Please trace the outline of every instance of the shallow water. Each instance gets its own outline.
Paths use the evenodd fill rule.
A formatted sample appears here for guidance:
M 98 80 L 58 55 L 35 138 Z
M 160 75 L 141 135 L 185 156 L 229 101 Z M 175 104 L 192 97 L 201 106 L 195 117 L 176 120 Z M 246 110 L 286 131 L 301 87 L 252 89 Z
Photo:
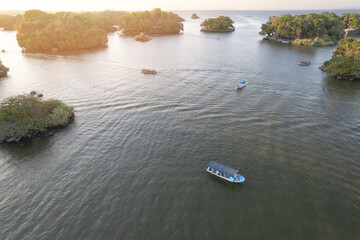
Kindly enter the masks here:
M 317 68 L 331 57 L 333 47 L 318 48 L 296 47 L 261 40 L 258 34 L 260 25 L 276 12 L 246 11 L 197 11 L 200 19 L 190 20 L 191 12 L 178 12 L 186 21 L 184 34 L 156 37 L 146 43 L 135 42 L 132 38 L 109 34 L 109 48 L 53 54 L 22 54 L 16 42 L 16 32 L 0 32 L 0 45 L 7 53 L 0 53 L 0 58 L 11 70 L 9 77 L 0 80 L 0 100 L 9 96 L 38 90 L 47 98 L 58 98 L 75 107 L 76 120 L 65 129 L 57 131 L 54 137 L 35 139 L 22 147 L 16 144 L 0 145 L 0 239 L 226 239 L 360 239 L 360 107 L 360 82 L 341 81 L 329 77 Z M 228 184 L 205 173 L 205 166 L 211 159 L 238 169 L 247 180 L 241 185 Z M 227 15 L 235 21 L 236 31 L 228 34 L 208 34 L 199 32 L 199 25 L 205 18 Z M 157 75 L 143 75 L 138 71 L 144 67 L 156 68 Z M 250 84 L 240 91 L 235 91 L 235 83 L 246 79 Z M 299 67 L 297 61 L 309 60 L 313 63 L 308 67 Z

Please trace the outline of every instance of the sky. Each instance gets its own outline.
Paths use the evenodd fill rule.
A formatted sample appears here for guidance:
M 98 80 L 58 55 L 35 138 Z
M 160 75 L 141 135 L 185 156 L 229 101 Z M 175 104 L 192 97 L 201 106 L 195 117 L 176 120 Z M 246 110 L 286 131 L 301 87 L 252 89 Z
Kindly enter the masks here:
M 282 0 L 100 0 L 17 0 L 0 0 L 0 10 L 19 10 L 38 9 L 46 11 L 79 11 L 108 10 L 106 9 L 132 11 L 141 10 L 150 10 L 159 7 L 163 10 L 305 10 L 328 9 L 360 9 L 360 0 L 302 0 L 298 1 Z

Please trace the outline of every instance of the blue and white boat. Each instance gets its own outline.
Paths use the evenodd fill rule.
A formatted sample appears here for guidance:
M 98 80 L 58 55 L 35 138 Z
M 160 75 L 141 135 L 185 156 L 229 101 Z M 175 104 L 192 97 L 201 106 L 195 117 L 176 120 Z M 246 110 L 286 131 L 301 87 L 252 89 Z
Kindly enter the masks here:
M 245 81 L 240 81 L 240 82 L 236 84 L 236 88 L 235 89 L 237 90 L 242 88 L 246 86 L 247 84 L 247 82 Z
M 216 162 L 212 161 L 211 161 L 207 164 L 206 169 L 206 171 L 211 174 L 228 181 L 230 182 L 237 183 L 241 183 L 245 181 L 245 178 L 236 172 L 238 172 L 238 170 L 232 168 Z

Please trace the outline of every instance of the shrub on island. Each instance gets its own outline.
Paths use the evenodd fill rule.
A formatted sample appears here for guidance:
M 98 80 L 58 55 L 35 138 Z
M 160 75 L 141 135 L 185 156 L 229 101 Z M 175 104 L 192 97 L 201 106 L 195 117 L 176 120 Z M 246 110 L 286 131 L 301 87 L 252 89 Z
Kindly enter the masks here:
M 54 14 L 50 14 L 37 10 L 28 10 L 23 16 L 23 23 L 18 26 L 17 40 L 20 47 L 28 51 L 70 50 L 75 49 L 83 49 L 104 46 L 108 43 L 107 33 L 96 24 L 96 18 L 92 18 L 84 14 L 80 14 L 68 12 L 59 12 Z
M 339 41 L 338 46 L 334 52 L 332 57 L 329 61 L 325 61 L 321 69 L 326 72 L 331 76 L 336 77 L 340 79 L 354 80 L 356 79 L 360 80 L 360 41 L 348 38 L 346 38 Z
M 233 22 L 234 23 L 232 19 L 226 16 L 220 16 L 216 18 L 209 18 L 203 21 L 200 25 L 202 27 L 201 30 L 201 31 L 206 32 L 231 32 L 235 31 L 235 27 L 233 26 Z
M 7 76 L 7 72 L 9 71 L 9 68 L 3 65 L 1 59 L 0 62 L 0 77 L 4 77 Z
M 66 126 L 72 118 L 74 114 L 74 108 L 65 104 L 62 101 L 54 99 L 42 100 L 42 94 L 38 94 L 34 91 L 29 94 L 25 94 L 6 98 L 0 104 L 0 142 L 5 141 L 9 142 L 18 141 L 23 138 L 29 138 L 39 133 L 45 132 L 49 128 L 61 126 Z
M 145 42 L 150 40 L 150 39 L 149 35 L 147 35 L 142 32 L 140 34 L 135 36 L 135 40 L 138 41 L 140 41 Z
M 151 11 L 137 12 L 130 13 L 120 16 L 119 21 L 119 28 L 123 30 L 123 35 L 136 35 L 142 32 L 146 34 L 159 34 L 178 33 L 183 30 L 183 26 L 182 22 L 184 19 L 180 17 L 176 14 L 172 12 L 163 12 L 160 8 L 156 8 Z
M 269 39 L 285 39 L 294 40 L 292 44 L 299 45 L 321 46 L 332 45 L 336 41 L 344 37 L 344 30 L 345 26 L 340 17 L 333 13 L 325 13 L 327 12 L 318 14 L 312 13 L 293 16 L 289 14 L 278 16 L 269 17 L 269 21 L 261 26 L 261 30 L 258 34 L 265 36 Z

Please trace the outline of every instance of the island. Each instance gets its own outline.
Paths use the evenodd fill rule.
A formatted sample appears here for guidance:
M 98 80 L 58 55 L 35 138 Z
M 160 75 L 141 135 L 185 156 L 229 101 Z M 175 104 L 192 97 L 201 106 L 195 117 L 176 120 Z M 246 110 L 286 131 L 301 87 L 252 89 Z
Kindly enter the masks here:
M 23 139 L 31 138 L 40 135 L 52 135 L 49 129 L 56 127 L 62 127 L 69 124 L 74 115 L 74 108 L 65 104 L 62 101 L 54 99 L 42 100 L 43 95 L 33 90 L 31 93 L 5 98 L 0 104 L 0 143 L 7 142 L 18 142 Z
M 2 61 L 0 59 L 0 77 L 6 77 L 9 70 L 9 68 L 7 68 L 7 67 L 3 65 Z
M 19 14 L 15 16 L 7 14 L 0 14 L 0 28 L 1 28 L 5 31 L 9 31 L 14 30 L 16 29 L 16 25 L 18 25 L 22 23 L 23 19 L 22 15 L 19 15 Z
M 151 11 L 136 12 L 130 13 L 120 16 L 119 21 L 119 27 L 122 31 L 122 35 L 127 35 L 134 36 L 142 33 L 151 35 L 156 34 L 167 34 L 178 33 L 182 30 L 183 32 L 183 23 L 184 19 L 180 17 L 176 14 L 172 12 L 167 12 L 163 11 L 162 12 L 160 8 L 156 8 Z
M 341 17 L 342 22 L 344 23 L 346 28 L 345 31 L 345 36 L 354 35 L 360 34 L 360 14 L 354 13 L 343 13 Z
M 150 39 L 149 35 L 147 35 L 142 32 L 140 34 L 135 36 L 135 40 L 138 41 L 145 42 L 150 40 Z
M 106 46 L 108 41 L 107 32 L 114 31 L 117 29 L 113 26 L 123 12 L 116 11 L 92 12 L 77 13 L 67 12 L 60 12 L 52 14 L 37 10 L 29 10 L 24 13 L 22 23 L 16 27 L 18 31 L 17 36 L 18 45 L 23 48 L 23 52 L 44 51 L 57 51 L 66 50 L 83 49 Z
M 191 19 L 198 19 L 199 17 L 199 15 L 198 17 L 196 13 L 193 13 L 191 17 Z
M 295 45 L 320 46 L 325 46 L 334 45 L 336 41 L 337 41 L 344 37 L 344 33 L 345 25 L 340 17 L 333 13 L 324 12 L 319 14 L 313 13 L 298 15 L 285 14 L 285 15 L 269 17 L 269 21 L 261 26 L 261 30 L 259 34 L 266 37 L 263 39 L 269 39 L 284 43 L 291 43 Z
M 203 32 L 215 32 L 219 33 L 224 32 L 231 32 L 235 31 L 235 27 L 233 26 L 233 22 L 234 23 L 232 19 L 226 16 L 220 16 L 216 18 L 209 18 L 205 20 L 200 24 L 202 33 Z
M 333 53 L 332 58 L 328 61 L 324 62 L 323 66 L 320 67 L 321 70 L 326 72 L 331 76 L 337 77 L 338 79 L 351 80 L 360 80 L 360 41 L 349 38 L 345 38 L 339 41 L 338 45 Z

